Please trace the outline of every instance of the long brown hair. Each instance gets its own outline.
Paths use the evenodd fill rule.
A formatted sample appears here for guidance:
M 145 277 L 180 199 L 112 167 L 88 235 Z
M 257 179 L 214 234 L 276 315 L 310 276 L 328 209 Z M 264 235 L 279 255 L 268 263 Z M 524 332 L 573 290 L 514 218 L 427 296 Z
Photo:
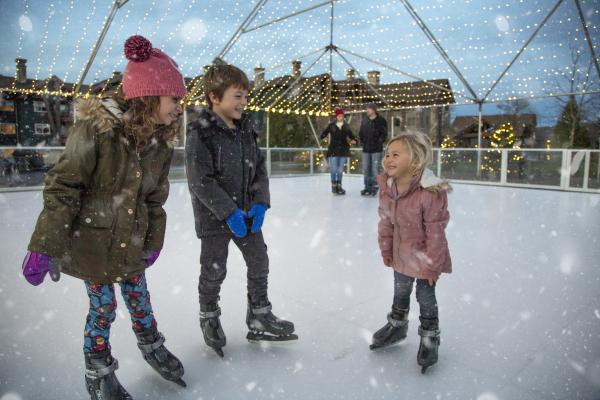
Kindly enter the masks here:
M 138 144 L 146 144 L 159 129 L 160 135 L 167 143 L 176 141 L 177 136 L 181 127 L 181 123 L 179 119 L 168 126 L 161 125 L 157 118 L 160 105 L 160 96 L 151 96 L 139 97 L 131 99 L 125 99 L 121 89 L 113 97 L 123 111 L 123 121 L 126 131 L 133 133 L 138 140 Z

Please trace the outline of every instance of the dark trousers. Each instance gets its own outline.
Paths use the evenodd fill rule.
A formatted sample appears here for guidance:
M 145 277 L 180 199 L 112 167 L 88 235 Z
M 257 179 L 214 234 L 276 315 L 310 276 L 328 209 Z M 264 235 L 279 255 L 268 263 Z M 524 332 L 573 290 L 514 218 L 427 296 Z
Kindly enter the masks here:
M 200 305 L 217 304 L 221 286 L 226 276 L 227 270 L 228 247 L 231 239 L 240 250 L 247 266 L 247 290 L 252 302 L 267 296 L 269 264 L 267 248 L 261 231 L 254 234 L 249 232 L 247 236 L 243 238 L 236 237 L 231 234 L 219 235 L 206 237 L 201 239 L 201 253 L 200 258 L 201 270 L 198 284 Z
M 438 320 L 438 307 L 435 292 L 435 282 L 431 287 L 426 279 L 416 279 L 416 297 L 420 307 L 420 317 L 421 323 L 433 323 L 437 324 Z M 411 295 L 415 278 L 407 276 L 398 272 L 394 271 L 394 295 L 393 304 L 396 308 L 408 310 L 410 306 L 410 295 Z

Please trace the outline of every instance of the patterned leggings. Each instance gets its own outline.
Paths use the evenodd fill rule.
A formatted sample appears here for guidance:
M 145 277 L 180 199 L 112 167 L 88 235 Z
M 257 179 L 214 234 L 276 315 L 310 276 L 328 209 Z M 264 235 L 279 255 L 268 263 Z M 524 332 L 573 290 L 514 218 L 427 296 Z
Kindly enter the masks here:
M 90 301 L 89 312 L 87 316 L 84 334 L 84 353 L 99 352 L 110 349 L 109 338 L 111 324 L 115 321 L 117 304 L 116 302 L 114 284 L 101 284 L 84 281 Z M 134 332 L 137 333 L 156 326 L 156 322 L 154 318 L 149 294 L 146 283 L 145 274 L 141 274 L 119 283 L 122 295 L 131 317 Z

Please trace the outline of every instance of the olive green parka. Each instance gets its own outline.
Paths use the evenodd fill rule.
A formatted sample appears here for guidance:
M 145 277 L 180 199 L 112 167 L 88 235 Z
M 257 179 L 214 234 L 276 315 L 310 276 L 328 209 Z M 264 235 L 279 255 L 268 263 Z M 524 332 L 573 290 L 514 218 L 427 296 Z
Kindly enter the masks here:
M 117 282 L 145 271 L 144 252 L 162 249 L 166 224 L 166 214 L 163 208 L 169 193 L 168 174 L 173 153 L 173 143 L 168 143 L 162 138 L 163 130 L 159 128 L 146 146 L 139 150 L 134 134 L 125 131 L 121 120 L 123 112 L 114 100 L 79 100 L 77 107 L 77 121 L 70 130 L 65 149 L 58 162 L 45 177 L 43 194 L 44 206 L 27 249 L 61 259 L 61 271 L 72 276 L 97 283 Z

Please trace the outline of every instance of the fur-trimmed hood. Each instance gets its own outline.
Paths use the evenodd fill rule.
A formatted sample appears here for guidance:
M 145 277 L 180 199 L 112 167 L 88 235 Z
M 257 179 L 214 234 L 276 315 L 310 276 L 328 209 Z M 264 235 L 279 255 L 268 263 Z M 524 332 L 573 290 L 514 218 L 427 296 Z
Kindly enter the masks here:
M 123 115 L 125 111 L 119 105 L 116 100 L 109 98 L 99 99 L 93 98 L 91 99 L 77 99 L 75 103 L 75 112 L 76 120 L 91 120 L 99 133 L 107 133 L 113 131 L 114 129 L 123 125 Z M 177 144 L 177 136 L 165 142 L 171 147 Z M 157 135 L 162 135 L 164 126 L 160 126 L 157 130 Z
M 451 192 L 452 188 L 448 181 L 438 177 L 429 169 L 425 168 L 420 176 L 415 176 L 412 181 L 409 188 L 404 195 L 408 194 L 418 187 L 434 192 Z M 389 176 L 384 173 L 380 176 L 379 180 L 385 181 L 386 190 L 393 198 L 403 194 L 395 192 L 394 178 Z
M 97 128 L 99 133 L 106 133 L 111 131 L 117 126 L 122 124 L 123 110 L 119 107 L 117 102 L 113 99 L 108 98 L 106 99 L 77 99 L 75 103 L 75 120 L 93 120 L 93 125 Z

